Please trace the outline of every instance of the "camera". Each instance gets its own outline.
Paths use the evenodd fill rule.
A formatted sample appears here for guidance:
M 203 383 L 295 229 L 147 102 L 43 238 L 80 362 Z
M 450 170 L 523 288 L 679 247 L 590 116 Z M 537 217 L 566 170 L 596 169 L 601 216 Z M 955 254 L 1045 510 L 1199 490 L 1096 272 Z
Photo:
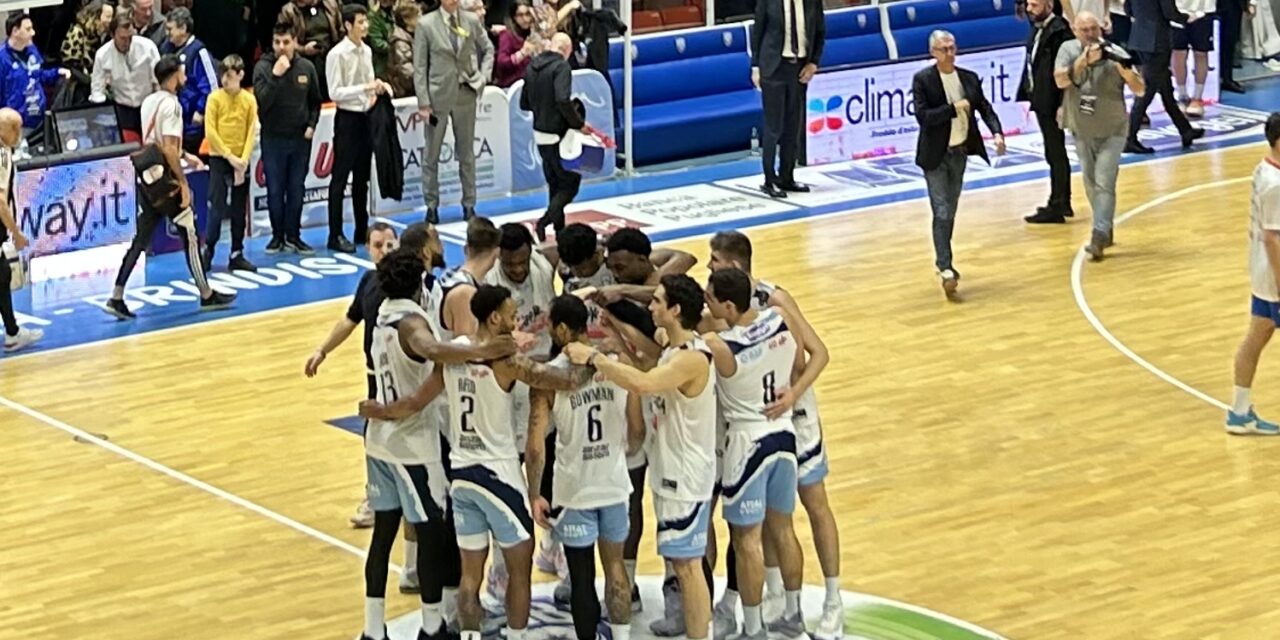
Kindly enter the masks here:
M 1123 67 L 1130 68 L 1134 66 L 1137 62 L 1130 53 L 1126 51 L 1118 45 L 1107 41 L 1101 41 L 1099 44 L 1103 60 L 1110 60 Z

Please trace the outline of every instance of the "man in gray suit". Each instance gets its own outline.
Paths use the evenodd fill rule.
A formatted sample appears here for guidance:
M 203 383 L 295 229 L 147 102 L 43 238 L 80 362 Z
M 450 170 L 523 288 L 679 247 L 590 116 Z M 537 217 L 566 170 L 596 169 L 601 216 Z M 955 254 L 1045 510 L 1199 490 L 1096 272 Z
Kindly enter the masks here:
M 477 106 L 479 97 L 491 76 L 494 59 L 494 49 L 483 24 L 475 14 L 459 9 L 460 0 L 441 0 L 440 8 L 422 17 L 417 25 L 414 48 L 414 79 L 420 114 L 426 120 L 423 165 L 423 189 L 427 207 L 426 221 L 433 224 L 438 223 L 439 189 L 439 159 L 445 130 L 451 120 L 454 128 L 454 151 L 459 161 L 459 175 L 462 191 L 463 218 L 468 220 L 475 216 L 476 180 L 474 144 Z

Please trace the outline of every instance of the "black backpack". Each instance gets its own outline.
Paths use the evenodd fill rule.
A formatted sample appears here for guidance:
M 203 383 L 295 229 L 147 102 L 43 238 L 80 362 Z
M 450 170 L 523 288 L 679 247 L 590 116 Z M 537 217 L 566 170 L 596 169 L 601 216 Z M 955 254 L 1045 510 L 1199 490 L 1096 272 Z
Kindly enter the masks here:
M 158 107 L 143 135 L 144 142 L 141 149 L 130 156 L 136 172 L 138 195 L 153 209 L 170 218 L 175 217 L 181 210 L 180 204 L 181 182 L 167 162 L 160 144 L 156 142 L 146 143 L 155 126 L 159 111 Z

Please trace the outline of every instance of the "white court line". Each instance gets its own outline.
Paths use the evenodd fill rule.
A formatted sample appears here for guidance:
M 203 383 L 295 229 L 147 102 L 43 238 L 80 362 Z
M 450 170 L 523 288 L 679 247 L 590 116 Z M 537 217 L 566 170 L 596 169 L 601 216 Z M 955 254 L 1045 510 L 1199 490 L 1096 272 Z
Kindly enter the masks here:
M 237 495 L 164 465 L 130 450 L 4 397 L 0 395 L 0 405 L 4 406 L 86 442 L 93 444 L 119 456 L 255 513 L 317 540 L 362 558 L 368 557 L 366 551 L 324 532 L 290 518 Z M 402 573 L 403 567 L 391 562 L 389 568 L 396 573 Z
M 1135 352 L 1123 343 L 1103 325 L 1090 306 L 1084 294 L 1082 283 L 1083 266 L 1086 254 L 1085 250 L 1086 242 L 1079 249 L 1073 261 L 1070 276 L 1072 289 L 1076 304 L 1089 323 L 1103 338 L 1122 354 L 1160 379 L 1203 401 L 1222 410 L 1229 410 L 1229 405 L 1193 387 L 1159 368 Z M 1115 219 L 1114 224 L 1118 225 L 1148 210 L 1165 203 L 1196 192 L 1250 181 L 1252 177 L 1242 177 L 1194 185 L 1149 201 L 1127 212 Z

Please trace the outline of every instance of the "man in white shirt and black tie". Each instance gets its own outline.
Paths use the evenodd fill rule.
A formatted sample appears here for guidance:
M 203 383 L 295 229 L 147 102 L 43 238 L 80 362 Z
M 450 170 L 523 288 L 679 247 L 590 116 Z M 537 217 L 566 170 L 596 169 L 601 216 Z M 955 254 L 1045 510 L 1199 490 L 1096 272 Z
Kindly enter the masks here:
M 808 192 L 808 187 L 795 181 L 793 172 L 796 164 L 804 106 L 803 87 L 816 74 L 825 42 L 825 20 L 822 1 L 818 0 L 758 0 L 755 9 L 755 21 L 751 30 L 752 82 L 761 90 L 764 115 L 762 150 L 765 181 L 760 189 L 773 198 L 786 198 L 786 192 Z M 781 149 L 780 166 L 774 167 L 779 145 Z
M 354 254 L 356 244 L 365 244 L 368 220 L 368 192 L 373 152 L 367 113 L 380 95 L 391 93 L 391 86 L 375 77 L 372 62 L 372 50 L 363 42 L 368 30 L 367 8 L 363 5 L 349 4 L 342 8 L 343 23 L 347 36 L 328 53 L 326 60 L 326 76 L 330 98 L 337 107 L 334 124 L 334 161 L 328 197 L 329 230 L 328 249 Z M 343 201 L 348 179 L 353 173 L 352 196 L 354 219 L 354 244 L 343 235 Z
M 97 50 L 92 71 L 90 102 L 101 103 L 110 100 L 116 104 L 118 121 L 121 129 L 133 132 L 142 137 L 141 106 L 145 98 L 153 93 L 156 87 L 154 68 L 160 57 L 158 48 L 152 40 L 137 34 L 131 14 L 123 11 L 116 14 L 112 24 L 112 39 Z

